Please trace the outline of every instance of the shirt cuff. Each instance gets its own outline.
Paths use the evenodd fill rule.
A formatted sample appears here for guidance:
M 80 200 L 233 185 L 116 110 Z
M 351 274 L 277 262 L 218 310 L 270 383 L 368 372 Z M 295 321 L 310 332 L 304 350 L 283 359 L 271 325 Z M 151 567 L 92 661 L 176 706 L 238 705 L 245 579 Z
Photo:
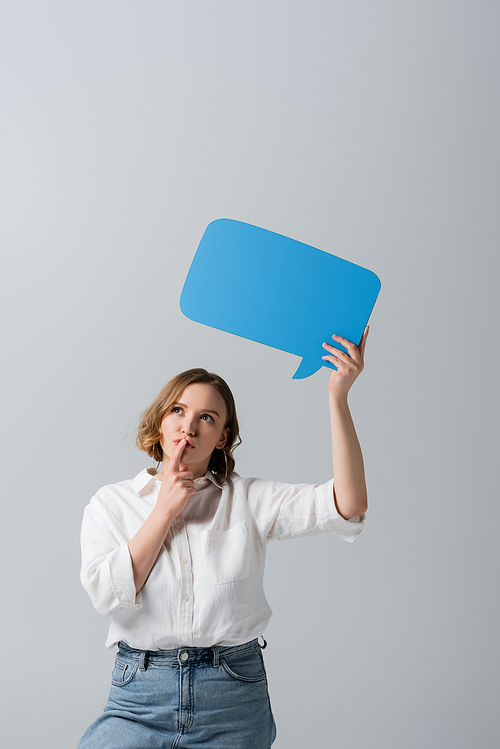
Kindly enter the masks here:
M 142 591 L 136 594 L 132 563 L 128 545 L 118 548 L 111 552 L 107 557 L 107 561 L 109 569 L 112 589 L 117 599 L 122 606 L 138 609 L 142 607 Z
M 333 479 L 319 487 L 319 495 L 317 499 L 317 509 L 320 520 L 320 526 L 324 529 L 334 533 L 339 537 L 345 541 L 354 542 L 363 529 L 365 514 L 359 515 L 347 520 L 340 515 L 335 506 L 333 491 Z
M 353 523 L 357 523 L 364 522 L 365 518 L 365 513 L 361 514 L 363 515 L 357 515 L 353 517 L 348 519 L 348 522 Z

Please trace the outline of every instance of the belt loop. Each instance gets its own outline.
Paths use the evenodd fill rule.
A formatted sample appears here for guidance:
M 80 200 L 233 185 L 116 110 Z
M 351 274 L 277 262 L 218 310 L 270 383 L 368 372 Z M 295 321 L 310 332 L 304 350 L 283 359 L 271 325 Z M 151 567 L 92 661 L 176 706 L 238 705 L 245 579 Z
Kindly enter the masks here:
M 260 646 L 262 650 L 266 648 L 268 643 L 267 642 L 263 636 L 264 635 L 259 636 L 262 638 L 264 644 L 261 646 Z M 260 643 L 258 644 L 260 645 Z
M 146 670 L 146 651 L 141 651 L 141 654 L 139 660 L 139 668 L 142 672 Z
M 218 668 L 220 664 L 219 659 L 219 650 L 218 646 L 213 646 L 213 667 Z

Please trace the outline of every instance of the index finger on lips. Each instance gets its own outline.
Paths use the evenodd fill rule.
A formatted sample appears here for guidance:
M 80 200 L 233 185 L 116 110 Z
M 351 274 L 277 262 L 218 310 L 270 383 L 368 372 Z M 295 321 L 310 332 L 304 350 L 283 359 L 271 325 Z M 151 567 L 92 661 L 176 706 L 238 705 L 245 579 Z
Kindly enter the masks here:
M 173 472 L 179 472 L 180 461 L 185 447 L 187 443 L 185 439 L 181 439 L 178 444 L 172 455 L 171 462 L 170 460 L 169 470 Z

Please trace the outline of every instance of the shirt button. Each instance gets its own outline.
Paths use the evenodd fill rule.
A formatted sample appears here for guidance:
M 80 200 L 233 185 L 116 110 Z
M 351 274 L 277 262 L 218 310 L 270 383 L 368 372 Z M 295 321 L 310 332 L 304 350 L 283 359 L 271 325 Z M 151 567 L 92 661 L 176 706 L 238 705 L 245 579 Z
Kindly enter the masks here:
M 187 639 L 187 636 L 183 635 L 181 639 L 183 640 L 181 641 L 187 641 L 188 637 Z
M 189 657 L 187 653 L 183 652 L 180 657 L 182 661 L 186 661 L 188 658 Z M 184 640 L 188 638 L 183 637 L 182 639 Z
M 181 557 L 181 562 L 186 564 L 187 563 L 187 559 L 185 557 Z
M 180 523 L 176 523 L 174 526 L 175 531 L 176 530 L 180 530 L 182 526 L 181 525 Z
M 189 597 L 188 595 L 184 595 L 183 597 L 184 601 L 189 601 Z

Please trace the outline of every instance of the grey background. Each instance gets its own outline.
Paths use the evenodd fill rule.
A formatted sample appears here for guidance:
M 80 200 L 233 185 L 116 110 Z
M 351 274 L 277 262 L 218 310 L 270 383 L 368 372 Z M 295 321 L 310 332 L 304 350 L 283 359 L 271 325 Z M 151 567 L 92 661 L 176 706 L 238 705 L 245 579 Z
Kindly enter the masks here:
M 0 27 L 2 190 L 2 549 L 3 737 L 10 746 L 71 748 L 105 703 L 113 654 L 103 646 L 107 624 L 94 611 L 79 582 L 79 527 L 84 506 L 99 486 L 131 476 L 150 463 L 133 445 L 138 416 L 172 374 L 194 365 L 222 373 L 235 391 L 244 442 L 237 452 L 239 473 L 283 480 L 321 482 L 331 477 L 326 371 L 293 382 L 298 358 L 191 322 L 180 314 L 178 299 L 189 264 L 206 225 L 216 217 L 236 218 L 293 237 L 375 270 L 383 287 L 372 318 L 364 373 L 352 391 L 351 406 L 365 454 L 370 503 L 368 527 L 354 546 L 328 536 L 270 545 L 266 590 L 275 614 L 266 636 L 271 697 L 278 726 L 277 749 L 336 746 L 352 749 L 497 747 L 497 503 L 498 344 L 499 6 L 497 2 L 370 0 L 137 1 L 33 2 L 3 0 Z M 225 298 L 215 268 L 206 292 Z

